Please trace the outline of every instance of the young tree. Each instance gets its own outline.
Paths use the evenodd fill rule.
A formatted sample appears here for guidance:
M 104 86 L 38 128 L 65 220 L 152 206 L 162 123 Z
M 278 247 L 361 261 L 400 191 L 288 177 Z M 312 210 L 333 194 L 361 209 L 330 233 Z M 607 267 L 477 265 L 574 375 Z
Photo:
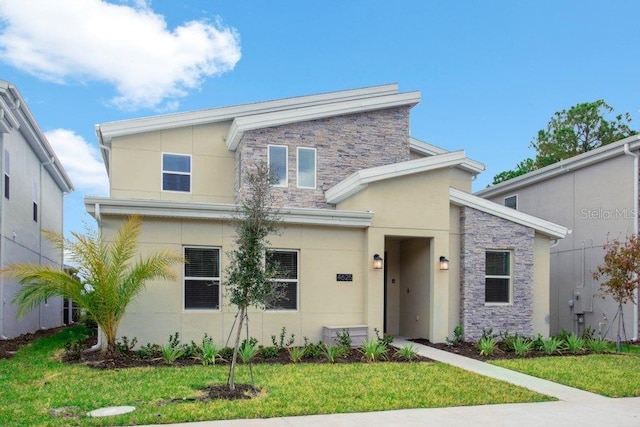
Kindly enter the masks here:
M 632 235 L 623 241 L 616 239 L 610 242 L 608 239 L 605 249 L 604 263 L 597 267 L 597 271 L 593 273 L 594 279 L 609 278 L 600 284 L 600 288 L 604 295 L 610 295 L 618 304 L 618 351 L 620 345 L 621 329 L 624 327 L 622 315 L 622 306 L 628 302 L 636 304 L 636 296 L 640 283 L 640 237 L 637 235 Z
M 71 275 L 54 266 L 31 264 L 13 264 L 6 267 L 1 274 L 18 279 L 21 287 L 12 301 L 18 304 L 18 315 L 23 316 L 47 298 L 58 296 L 71 299 L 81 308 L 85 310 L 98 325 L 105 338 L 101 350 L 107 354 L 113 354 L 116 350 L 115 343 L 118 327 L 128 305 L 144 288 L 146 281 L 160 278 L 175 280 L 175 275 L 171 270 L 171 265 L 184 261 L 180 255 L 169 251 L 161 251 L 150 254 L 145 258 L 133 259 L 142 224 L 138 217 L 132 216 L 122 224 L 113 242 L 104 242 L 100 233 L 87 231 L 85 235 L 72 233 L 74 240 L 66 239 L 62 234 L 51 232 L 44 232 L 45 237 L 64 252 L 71 262 L 77 265 L 77 274 Z
M 235 371 L 243 323 L 248 320 L 247 311 L 249 305 L 264 309 L 267 305 L 275 302 L 283 296 L 277 283 L 272 280 L 277 266 L 265 265 L 265 253 L 269 246 L 268 235 L 277 232 L 280 219 L 277 211 L 273 208 L 274 202 L 271 190 L 272 186 L 272 180 L 266 164 L 260 164 L 252 171 L 247 174 L 246 179 L 247 190 L 238 209 L 238 216 L 235 229 L 236 233 L 235 248 L 228 253 L 229 263 L 227 270 L 226 286 L 230 295 L 230 302 L 238 308 L 237 320 L 238 319 L 233 355 L 231 363 L 228 384 L 231 391 L 235 390 Z

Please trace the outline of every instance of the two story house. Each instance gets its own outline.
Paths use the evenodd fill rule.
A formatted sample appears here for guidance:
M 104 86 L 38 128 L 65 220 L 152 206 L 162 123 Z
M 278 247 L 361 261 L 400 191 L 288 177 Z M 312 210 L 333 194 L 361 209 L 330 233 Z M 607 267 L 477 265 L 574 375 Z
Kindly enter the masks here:
M 638 188 L 639 180 L 638 157 L 640 153 L 640 136 L 635 135 L 479 191 L 476 195 L 487 199 L 568 227 L 573 232 L 551 250 L 551 332 L 556 333 L 563 329 L 580 333 L 588 326 L 597 333 L 611 340 L 617 339 L 618 327 L 618 305 L 611 297 L 604 298 L 598 281 L 594 280 L 593 274 L 604 261 L 604 246 L 613 239 L 623 239 L 633 234 L 638 234 L 638 203 L 640 195 Z M 638 340 L 638 305 L 629 303 L 622 309 L 626 333 L 621 339 Z
M 240 195 L 246 190 L 246 172 L 258 162 L 267 162 L 277 181 L 273 187 L 282 219 L 282 233 L 270 237 L 271 247 L 266 260 L 277 260 L 284 270 L 278 280 L 286 283 L 288 298 L 276 307 L 250 312 L 249 334 L 265 344 L 284 327 L 299 339 L 321 340 L 325 328 L 339 330 L 345 327 L 364 329 L 372 337 L 375 331 L 443 342 L 457 325 L 463 325 L 466 339 L 478 339 L 484 327 L 530 335 L 549 333 L 549 247 L 566 234 L 566 228 L 471 195 L 471 180 L 485 168 L 461 151 L 450 152 L 410 137 L 410 111 L 420 100 L 420 92 L 399 92 L 396 84 L 387 85 L 100 124 L 95 127 L 110 180 L 110 198 L 85 197 L 86 208 L 97 220 L 105 238 L 110 238 L 126 216 L 137 213 L 144 219 L 139 249 L 142 254 L 158 247 L 180 250 L 189 262 L 177 268 L 178 282 L 151 282 L 125 315 L 119 333 L 143 342 L 163 342 L 176 331 L 186 340 L 200 340 L 205 332 L 224 345 L 237 314 L 225 294 L 226 253 L 233 247 L 234 231 L 231 221 Z
M 63 268 L 63 253 L 42 237 L 42 230 L 48 230 L 63 233 L 63 195 L 73 190 L 72 183 L 17 88 L 9 82 L 0 80 L 0 172 L 2 176 L 0 202 L 0 269 L 9 264 L 18 263 L 31 263 L 53 265 Z M 56 327 L 63 324 L 63 302 L 61 298 L 50 298 L 21 319 L 16 317 L 17 307 L 11 302 L 20 284 L 15 280 L 0 277 L 0 339 L 6 339 L 41 329 Z

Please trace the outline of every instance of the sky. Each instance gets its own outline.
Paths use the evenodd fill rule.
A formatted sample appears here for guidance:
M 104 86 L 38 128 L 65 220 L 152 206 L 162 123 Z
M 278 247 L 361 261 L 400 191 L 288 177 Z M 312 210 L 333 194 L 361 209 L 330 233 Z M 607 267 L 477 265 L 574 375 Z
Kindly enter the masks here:
M 474 192 L 488 186 L 496 173 L 513 168 L 522 159 L 536 155 L 528 145 L 556 112 L 580 103 L 603 99 L 619 113 L 630 112 L 634 129 L 640 128 L 640 1 L 543 0 L 441 1 L 429 0 L 399 1 L 363 0 L 311 2 L 272 0 L 195 0 L 185 1 L 163 0 L 0 0 L 0 78 L 16 85 L 77 188 L 65 198 L 65 233 L 95 226 L 94 220 L 85 211 L 83 196 L 108 196 L 108 180 L 97 145 L 94 124 L 178 112 L 182 112 L 392 83 L 398 83 L 400 92 L 421 91 L 421 102 L 411 111 L 411 133 L 414 137 L 449 150 L 465 149 L 468 157 L 486 164 L 486 170 L 474 181 Z

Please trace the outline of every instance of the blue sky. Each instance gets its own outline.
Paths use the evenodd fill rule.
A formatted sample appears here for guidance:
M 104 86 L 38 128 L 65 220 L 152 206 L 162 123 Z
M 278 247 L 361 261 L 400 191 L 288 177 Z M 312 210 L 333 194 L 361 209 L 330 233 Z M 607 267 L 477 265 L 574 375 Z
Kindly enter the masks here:
M 411 111 L 412 136 L 450 150 L 465 149 L 468 157 L 484 163 L 488 169 L 474 182 L 474 191 L 486 187 L 497 172 L 513 168 L 517 162 L 533 154 L 528 144 L 555 112 L 578 103 L 604 99 L 619 113 L 630 112 L 636 129 L 640 127 L 640 32 L 637 28 L 640 15 L 640 1 L 519 1 L 513 0 L 444 2 L 424 0 L 391 2 L 371 0 L 311 2 L 289 1 L 196 1 L 0 0 L 0 78 L 16 85 L 71 176 L 77 189 L 65 201 L 65 230 L 83 230 L 82 222 L 93 224 L 82 203 L 83 195 L 107 195 L 106 175 L 97 150 L 94 124 L 172 112 L 187 111 L 397 82 L 401 92 L 419 90 L 423 101 Z

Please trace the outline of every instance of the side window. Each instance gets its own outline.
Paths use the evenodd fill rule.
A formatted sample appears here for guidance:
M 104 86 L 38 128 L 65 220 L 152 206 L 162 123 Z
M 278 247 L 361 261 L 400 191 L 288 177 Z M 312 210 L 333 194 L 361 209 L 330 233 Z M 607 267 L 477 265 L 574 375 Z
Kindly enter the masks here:
M 513 195 L 504 199 L 504 206 L 514 209 L 517 209 L 517 195 Z
M 486 251 L 485 278 L 485 303 L 492 303 L 507 304 L 511 302 L 511 288 L 512 282 L 511 255 L 511 251 Z
M 272 185 L 279 187 L 286 187 L 288 184 L 287 162 L 288 156 L 288 146 L 270 145 L 268 147 L 268 165 L 270 174 L 274 181 Z
M 220 308 L 220 249 L 208 247 L 184 247 L 184 254 L 185 261 L 184 268 L 184 309 L 212 309 L 216 310 Z
M 6 199 L 10 199 L 10 158 L 8 150 L 4 150 L 4 196 Z
M 38 206 L 39 194 L 37 182 L 34 181 L 33 184 L 33 221 L 37 222 L 38 220 Z
M 289 250 L 271 250 L 266 253 L 265 261 L 268 266 L 274 266 L 278 269 L 278 274 L 273 280 L 281 285 L 284 292 L 284 298 L 278 301 L 273 305 L 268 307 L 269 310 L 298 310 L 298 304 L 299 281 L 298 276 L 298 252 Z
M 316 189 L 316 148 L 297 147 L 297 184 L 298 188 L 303 188 Z
M 162 190 L 166 191 L 187 192 L 191 191 L 191 155 L 186 155 L 163 153 L 162 156 Z

